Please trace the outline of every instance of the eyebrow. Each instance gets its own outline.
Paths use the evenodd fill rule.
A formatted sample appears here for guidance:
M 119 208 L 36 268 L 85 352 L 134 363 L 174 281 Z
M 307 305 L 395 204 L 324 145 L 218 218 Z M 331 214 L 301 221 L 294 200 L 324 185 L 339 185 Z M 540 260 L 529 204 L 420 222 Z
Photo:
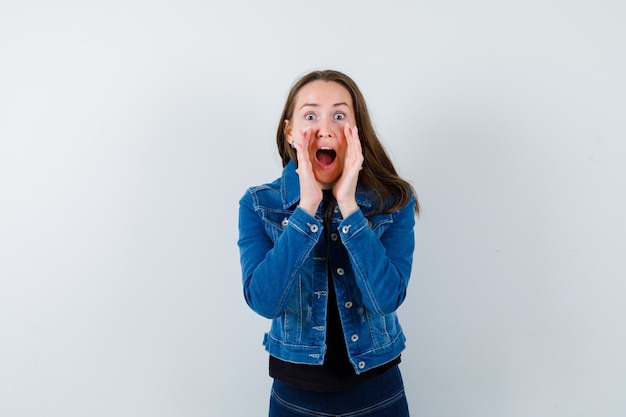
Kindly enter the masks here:
M 308 106 L 309 107 L 318 107 L 321 105 L 314 103 L 305 103 L 298 109 L 301 109 Z M 335 103 L 332 107 L 346 106 L 349 107 L 349 105 L 345 102 L 340 102 L 339 103 Z

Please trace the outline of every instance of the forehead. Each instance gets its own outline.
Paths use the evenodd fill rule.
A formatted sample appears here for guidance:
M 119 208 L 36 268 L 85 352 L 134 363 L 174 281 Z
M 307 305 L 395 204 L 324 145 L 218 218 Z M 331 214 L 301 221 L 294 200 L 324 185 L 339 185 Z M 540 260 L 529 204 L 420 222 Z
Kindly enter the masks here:
M 321 106 L 322 105 L 329 105 L 331 106 L 342 103 L 347 105 L 352 108 L 353 106 L 351 95 L 347 89 L 342 85 L 333 81 L 329 81 L 315 80 L 301 87 L 296 97 L 295 104 L 296 109 L 297 109 L 304 105 L 309 104 Z

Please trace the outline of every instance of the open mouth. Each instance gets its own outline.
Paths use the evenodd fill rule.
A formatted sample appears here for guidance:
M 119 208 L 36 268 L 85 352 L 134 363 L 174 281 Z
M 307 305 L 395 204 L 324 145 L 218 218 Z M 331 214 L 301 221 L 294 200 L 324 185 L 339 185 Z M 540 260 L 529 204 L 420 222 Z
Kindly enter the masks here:
M 336 157 L 336 151 L 329 147 L 322 147 L 316 151 L 316 158 L 322 167 L 327 167 L 331 165 L 334 161 Z

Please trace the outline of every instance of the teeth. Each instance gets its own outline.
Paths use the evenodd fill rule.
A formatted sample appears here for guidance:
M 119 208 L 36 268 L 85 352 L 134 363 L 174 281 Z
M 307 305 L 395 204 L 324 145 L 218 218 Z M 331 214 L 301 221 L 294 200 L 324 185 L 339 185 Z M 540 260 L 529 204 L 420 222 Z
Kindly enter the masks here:
M 330 147 L 320 147 L 320 150 L 328 151 L 332 151 L 333 149 Z

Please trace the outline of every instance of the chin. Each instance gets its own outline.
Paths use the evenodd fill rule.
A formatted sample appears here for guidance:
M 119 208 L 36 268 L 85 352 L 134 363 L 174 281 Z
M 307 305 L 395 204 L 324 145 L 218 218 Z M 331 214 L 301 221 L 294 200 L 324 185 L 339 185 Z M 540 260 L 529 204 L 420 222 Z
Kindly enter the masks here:
M 315 177 L 318 183 L 325 189 L 329 189 L 333 188 L 339 178 L 339 175 L 329 175 L 329 173 L 315 173 Z

